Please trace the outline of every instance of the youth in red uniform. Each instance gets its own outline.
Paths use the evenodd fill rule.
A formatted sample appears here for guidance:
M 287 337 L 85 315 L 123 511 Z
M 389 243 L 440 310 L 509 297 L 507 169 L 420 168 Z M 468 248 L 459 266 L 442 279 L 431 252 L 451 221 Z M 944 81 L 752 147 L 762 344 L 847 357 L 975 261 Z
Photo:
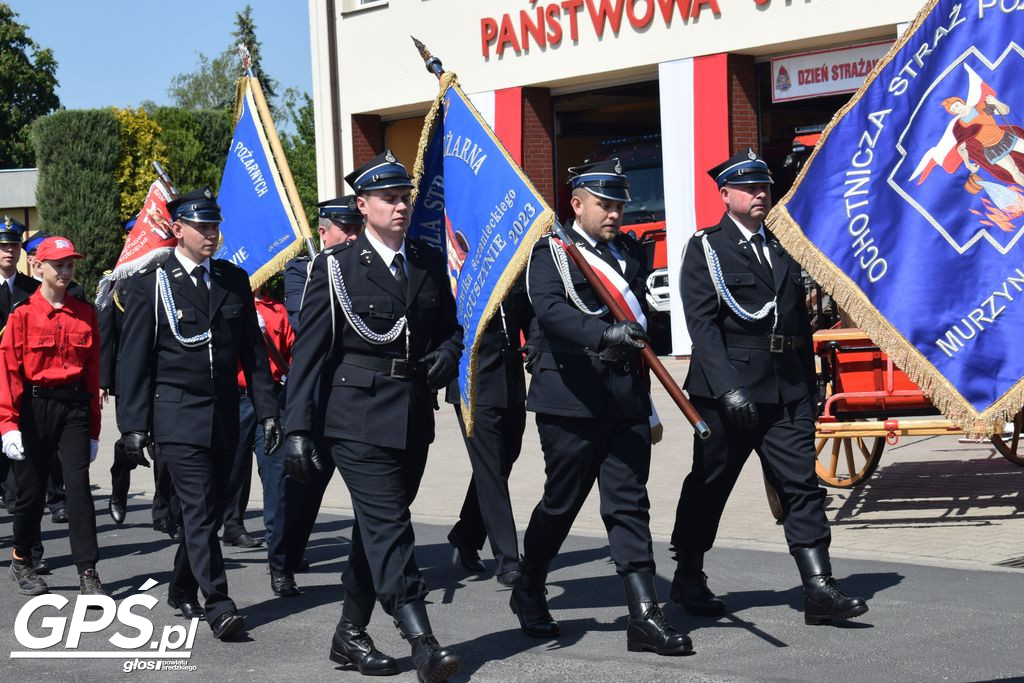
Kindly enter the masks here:
M 65 292 L 73 279 L 76 259 L 81 258 L 68 238 L 51 236 L 38 247 L 37 258 L 42 264 L 43 281 L 38 290 L 11 312 L 0 347 L 0 425 L 4 454 L 13 461 L 18 490 L 13 522 L 14 546 L 10 574 L 22 594 L 35 595 L 47 592 L 47 584 L 34 573 L 30 549 L 40 541 L 40 526 L 50 465 L 59 456 L 66 488 L 71 553 L 80 575 L 81 594 L 105 594 L 95 569 L 98 557 L 94 503 L 91 496 L 88 467 L 96 456 L 100 426 L 99 381 L 99 338 L 96 314 L 91 306 Z

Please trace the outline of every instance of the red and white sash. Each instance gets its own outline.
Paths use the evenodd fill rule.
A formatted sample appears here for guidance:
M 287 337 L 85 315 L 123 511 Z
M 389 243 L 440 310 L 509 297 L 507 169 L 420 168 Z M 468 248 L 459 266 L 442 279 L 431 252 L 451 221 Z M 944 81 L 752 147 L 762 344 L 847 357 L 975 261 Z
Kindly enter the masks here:
M 620 272 L 591 251 L 584 249 L 578 249 L 584 258 L 593 269 L 606 289 L 630 319 L 639 323 L 646 331 L 648 324 L 639 301 Z M 552 236 L 553 240 L 565 249 L 564 243 L 556 237 Z

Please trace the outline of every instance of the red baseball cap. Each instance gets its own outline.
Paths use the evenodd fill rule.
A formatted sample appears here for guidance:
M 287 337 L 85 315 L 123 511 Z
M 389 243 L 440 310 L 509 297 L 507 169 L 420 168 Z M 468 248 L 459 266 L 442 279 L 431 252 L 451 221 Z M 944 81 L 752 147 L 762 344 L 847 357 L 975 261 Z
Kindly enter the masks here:
M 48 260 L 58 260 L 69 257 L 82 258 L 82 255 L 76 252 L 73 244 L 67 237 L 55 236 L 46 239 L 40 244 L 36 251 L 36 258 L 43 261 Z

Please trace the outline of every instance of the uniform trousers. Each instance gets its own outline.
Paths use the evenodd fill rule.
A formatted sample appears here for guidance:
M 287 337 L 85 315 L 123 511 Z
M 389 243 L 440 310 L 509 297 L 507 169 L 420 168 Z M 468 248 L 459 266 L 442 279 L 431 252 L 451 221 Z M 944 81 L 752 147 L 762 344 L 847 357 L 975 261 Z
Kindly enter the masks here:
M 19 425 L 25 450 L 25 459 L 12 463 L 18 488 L 13 523 L 14 547 L 19 557 L 28 558 L 41 541 L 40 525 L 51 468 L 56 459 L 62 471 L 69 522 L 69 536 L 72 558 L 79 572 L 95 568 L 98 558 L 95 509 L 90 487 L 89 471 L 90 461 L 90 410 L 87 401 L 36 397 L 27 392 L 22 401 Z
M 425 600 L 426 589 L 414 556 L 414 534 L 409 507 L 415 498 L 425 467 L 429 444 L 417 444 L 404 449 L 386 448 L 353 441 L 330 439 L 328 443 L 331 455 L 350 493 L 355 515 L 348 564 L 341 578 L 347 598 L 366 605 L 375 594 L 387 614 L 393 615 L 404 605 Z
M 235 450 L 231 470 L 228 478 L 223 523 L 223 535 L 225 539 L 233 539 L 247 533 L 244 523 L 245 511 L 248 505 L 251 488 L 252 470 L 254 450 L 264 451 L 263 432 L 259 425 L 252 402 L 247 390 L 240 388 L 239 405 L 240 427 L 238 444 Z M 265 500 L 264 507 L 274 502 Z
M 451 533 L 465 545 L 480 551 L 486 538 L 490 539 L 491 550 L 497 564 L 496 573 L 502 574 L 519 569 L 518 538 L 508 488 L 508 480 L 513 466 L 520 454 L 526 418 L 525 406 L 521 405 L 505 408 L 479 405 L 475 407 L 473 437 L 468 439 L 460 406 L 456 404 L 455 409 L 471 463 L 473 473 L 458 520 Z
M 276 515 L 273 522 L 273 530 L 268 523 L 268 563 L 271 570 L 284 573 L 293 573 L 299 570 L 327 488 L 335 472 L 335 468 L 328 462 L 321 473 L 312 469 L 309 483 L 301 483 L 290 477 L 278 476 L 276 483 L 263 474 L 263 465 L 261 461 L 261 477 L 264 483 L 265 501 L 272 495 L 276 500 Z M 318 449 L 325 459 L 330 451 L 318 445 Z M 282 461 L 280 456 L 268 456 L 268 460 Z M 265 503 L 264 519 L 267 524 Z
M 197 590 L 202 590 L 208 622 L 212 624 L 224 613 L 235 610 L 235 604 L 228 596 L 228 588 L 222 553 L 218 535 L 223 513 L 225 491 L 233 456 L 233 449 L 221 447 L 202 447 L 188 444 L 160 443 L 159 452 L 169 470 L 181 508 L 183 538 L 176 553 L 168 596 L 179 601 L 191 601 L 197 597 Z
M 717 400 L 695 397 L 692 402 L 711 430 L 711 437 L 705 441 L 695 436 L 693 466 L 683 484 L 671 540 L 674 552 L 698 554 L 711 550 L 727 499 L 751 451 L 758 453 L 766 478 L 779 494 L 784 513 L 783 528 L 791 551 L 830 543 L 830 531 L 825 512 L 826 491 L 818 484 L 814 467 L 816 456 L 814 448 L 815 412 L 809 398 L 786 404 L 758 404 L 759 426 L 750 430 L 741 430 L 729 424 L 721 404 Z
M 655 567 L 649 523 L 649 500 L 646 488 L 650 467 L 650 428 L 648 419 L 578 418 L 537 413 L 536 420 L 545 462 L 545 480 L 543 497 L 534 510 L 524 537 L 524 557 L 532 564 L 546 565 L 556 556 L 596 479 L 600 494 L 600 513 L 608 535 L 611 556 L 620 575 L 642 571 L 654 573 Z
M 167 517 L 171 517 L 176 521 L 180 521 L 180 508 L 173 493 L 173 489 L 167 469 L 159 455 L 154 451 L 152 466 L 154 482 L 154 490 L 152 506 L 152 518 L 154 522 Z M 112 486 L 111 498 L 122 503 L 126 503 L 131 482 L 131 472 L 137 468 L 136 464 L 128 460 L 125 454 L 123 441 L 119 438 L 114 445 L 114 458 L 110 470 Z

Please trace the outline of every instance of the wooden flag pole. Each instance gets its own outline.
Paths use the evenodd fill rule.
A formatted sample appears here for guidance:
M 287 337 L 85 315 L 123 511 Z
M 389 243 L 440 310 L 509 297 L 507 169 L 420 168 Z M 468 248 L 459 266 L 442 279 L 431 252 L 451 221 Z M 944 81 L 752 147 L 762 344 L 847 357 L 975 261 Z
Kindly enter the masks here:
M 683 414 L 694 428 L 700 439 L 708 439 L 712 433 L 687 397 L 649 345 L 645 344 L 642 350 L 642 355 L 648 366 L 665 388 Z M 565 236 L 556 220 L 554 224 L 554 231 L 564 243 L 568 254 L 617 321 L 630 320 L 608 291 L 572 241 Z M 411 37 L 424 62 L 426 69 L 440 79 L 444 72 L 441 61 L 430 53 L 423 43 Z

